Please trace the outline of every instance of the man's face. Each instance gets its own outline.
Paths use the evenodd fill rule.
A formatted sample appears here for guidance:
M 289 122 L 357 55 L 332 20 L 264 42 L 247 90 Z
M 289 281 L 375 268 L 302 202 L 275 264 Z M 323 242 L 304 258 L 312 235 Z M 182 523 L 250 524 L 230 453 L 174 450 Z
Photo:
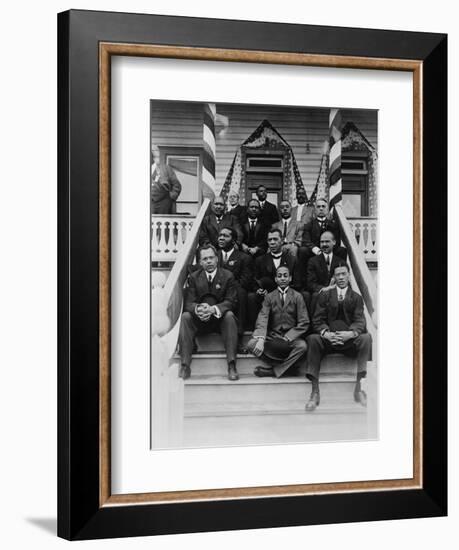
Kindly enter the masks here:
M 218 245 L 220 249 L 226 250 L 230 250 L 233 246 L 234 244 L 230 229 L 224 228 L 220 230 L 218 238 Z
M 268 247 L 270 251 L 270 252 L 275 253 L 275 254 L 280 252 L 281 250 L 282 245 L 282 241 L 281 237 L 278 232 L 270 232 L 267 237 Z
M 216 255 L 213 249 L 209 248 L 210 249 L 205 249 L 200 252 L 200 264 L 206 272 L 211 272 L 215 270 L 217 266 L 217 262 L 218 260 Z
M 349 272 L 347 268 L 345 267 L 337 267 L 334 272 L 334 276 L 336 283 L 339 288 L 344 288 L 348 286 L 349 282 Z
M 159 164 L 160 162 L 160 153 L 158 148 L 157 147 L 153 147 L 152 150 L 153 163 Z
M 291 276 L 287 267 L 280 267 L 276 272 L 275 281 L 278 286 L 283 289 L 290 285 L 291 281 Z
M 316 216 L 321 217 L 323 217 L 327 215 L 329 210 L 328 209 L 328 204 L 323 200 L 317 200 L 315 204 L 315 210 Z
M 232 207 L 236 206 L 238 204 L 239 200 L 237 193 L 233 192 L 231 192 L 228 197 L 229 202 Z
M 306 193 L 304 189 L 302 188 L 300 188 L 297 193 L 297 200 L 298 204 L 304 204 L 306 200 Z
M 327 254 L 331 253 L 335 244 L 335 241 L 333 236 L 331 232 L 325 231 L 320 237 L 320 247 L 321 251 Z
M 291 216 L 291 206 L 289 202 L 287 201 L 282 201 L 279 208 L 282 218 L 287 219 Z
M 267 194 L 266 188 L 262 186 L 257 189 L 256 193 L 259 200 L 262 201 L 266 200 Z
M 259 202 L 255 200 L 251 200 L 248 205 L 247 209 L 249 218 L 254 219 L 258 218 L 260 213 L 260 207 Z
M 213 211 L 217 216 L 221 216 L 224 212 L 224 207 L 225 207 L 223 198 L 219 197 L 217 197 L 216 199 L 215 197 L 212 207 Z

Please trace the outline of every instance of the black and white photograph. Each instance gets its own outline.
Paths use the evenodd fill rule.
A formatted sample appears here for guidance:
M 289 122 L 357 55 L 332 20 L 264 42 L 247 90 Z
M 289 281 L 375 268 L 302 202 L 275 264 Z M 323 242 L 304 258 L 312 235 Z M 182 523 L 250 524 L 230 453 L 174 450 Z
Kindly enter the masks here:
M 151 306 L 151 449 L 170 449 L 376 440 L 378 436 L 378 115 L 377 109 L 150 100 L 151 244 L 152 293 Z

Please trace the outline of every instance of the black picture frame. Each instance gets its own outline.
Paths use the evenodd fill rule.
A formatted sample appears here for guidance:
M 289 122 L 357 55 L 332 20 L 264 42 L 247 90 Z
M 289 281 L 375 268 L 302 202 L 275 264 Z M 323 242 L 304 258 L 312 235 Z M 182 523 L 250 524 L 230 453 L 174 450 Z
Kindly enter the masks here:
M 447 36 L 442 34 L 314 26 L 71 10 L 58 14 L 58 535 L 71 540 L 304 525 L 442 516 L 447 514 L 447 295 L 446 284 L 447 238 Z M 422 63 L 422 225 L 421 230 L 422 294 L 416 297 L 422 302 L 422 482 L 420 488 L 295 496 L 111 506 L 100 505 L 100 386 L 99 369 L 100 297 L 99 276 L 100 260 L 99 237 L 99 46 L 101 42 L 162 45 L 358 57 L 386 60 L 415 60 Z

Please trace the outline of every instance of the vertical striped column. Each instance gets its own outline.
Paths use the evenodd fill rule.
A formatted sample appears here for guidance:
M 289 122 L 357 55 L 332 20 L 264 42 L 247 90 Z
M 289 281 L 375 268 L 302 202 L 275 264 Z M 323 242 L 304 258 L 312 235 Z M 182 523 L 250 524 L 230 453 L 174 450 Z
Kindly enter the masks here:
M 341 115 L 339 109 L 330 109 L 329 128 L 329 143 L 330 147 L 329 152 L 329 204 L 331 210 L 336 204 L 341 204 L 342 198 L 341 158 Z
M 215 175 L 216 144 L 215 139 L 215 126 L 216 108 L 215 104 L 204 104 L 203 135 L 203 147 L 204 151 L 203 156 L 203 167 L 202 171 L 203 191 L 203 197 L 212 199 L 215 195 L 216 182 Z

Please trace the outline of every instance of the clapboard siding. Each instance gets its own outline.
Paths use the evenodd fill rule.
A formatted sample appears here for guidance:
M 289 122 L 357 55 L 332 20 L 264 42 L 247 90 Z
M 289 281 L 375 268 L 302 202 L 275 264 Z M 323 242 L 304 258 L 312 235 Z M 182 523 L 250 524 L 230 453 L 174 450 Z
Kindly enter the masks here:
M 264 119 L 268 120 L 292 148 L 302 178 L 308 194 L 312 194 L 317 178 L 323 153 L 327 146 L 328 140 L 329 109 L 323 108 L 286 107 L 254 105 L 217 104 L 217 112 L 229 118 L 229 126 L 216 135 L 216 189 L 218 193 L 223 185 L 235 155 L 240 146 L 256 129 Z M 203 147 L 203 103 L 155 101 L 151 102 L 152 142 L 162 145 L 191 146 Z M 342 109 L 343 124 L 351 120 L 359 129 L 373 146 L 377 149 L 377 112 L 357 109 Z

